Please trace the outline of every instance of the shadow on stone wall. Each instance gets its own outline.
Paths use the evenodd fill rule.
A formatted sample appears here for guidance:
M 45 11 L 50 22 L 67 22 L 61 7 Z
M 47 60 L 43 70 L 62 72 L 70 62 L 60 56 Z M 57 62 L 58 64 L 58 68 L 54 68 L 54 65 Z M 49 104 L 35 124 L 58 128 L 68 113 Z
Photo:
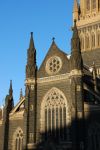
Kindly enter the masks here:
M 85 127 L 84 122 L 83 120 L 79 120 L 77 119 L 73 121 L 69 127 L 63 126 L 65 127 L 54 129 L 52 129 L 46 132 L 40 134 L 40 142 L 36 145 L 36 149 L 34 150 L 87 150 L 83 147 L 85 147 Z
M 65 126 L 61 128 L 54 129 L 54 128 L 48 131 L 40 134 L 39 140 L 40 139 L 37 145 L 36 146 L 35 150 L 99 150 L 100 148 L 100 117 L 99 119 L 100 114 L 100 105 L 95 105 L 95 107 L 99 108 L 99 110 L 92 110 L 92 112 L 90 107 L 88 110 L 90 112 L 88 116 L 84 119 L 80 119 L 76 118 L 76 119 L 72 121 L 71 125 L 69 127 Z M 90 132 L 89 134 L 89 130 L 91 133 L 92 128 L 93 130 L 91 134 Z

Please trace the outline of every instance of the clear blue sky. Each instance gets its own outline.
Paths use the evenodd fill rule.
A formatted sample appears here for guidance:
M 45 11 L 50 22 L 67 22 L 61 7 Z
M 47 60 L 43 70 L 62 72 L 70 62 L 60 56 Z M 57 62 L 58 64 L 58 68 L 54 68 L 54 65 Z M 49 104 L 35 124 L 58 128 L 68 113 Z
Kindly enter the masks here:
M 1 106 L 7 93 L 8 94 L 9 85 L 9 81 L 13 79 L 13 87 L 15 104 L 17 102 L 19 98 L 20 88 L 23 88 L 23 94 L 24 92 L 25 69 L 27 54 L 27 50 L 29 45 L 30 33 L 32 30 L 34 34 L 34 39 L 35 45 L 37 52 L 37 62 L 39 67 L 44 58 L 50 46 L 52 41 L 52 37 L 55 37 L 55 40 L 59 48 L 66 52 L 66 53 L 70 53 L 70 42 L 71 36 L 72 16 L 73 0 L 0 0 L 0 106 Z

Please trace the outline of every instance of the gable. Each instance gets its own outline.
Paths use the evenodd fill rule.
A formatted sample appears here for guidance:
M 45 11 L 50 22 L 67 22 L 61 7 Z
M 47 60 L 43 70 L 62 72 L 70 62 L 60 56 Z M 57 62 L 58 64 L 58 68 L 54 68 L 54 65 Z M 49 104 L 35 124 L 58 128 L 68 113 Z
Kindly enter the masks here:
M 10 119 L 14 119 L 23 118 L 23 116 L 25 108 L 24 109 L 25 98 L 23 97 L 19 103 L 14 107 L 10 114 Z
M 62 74 L 68 73 L 69 71 L 69 61 L 67 57 L 67 54 L 66 54 L 58 48 L 54 41 L 53 42 L 43 62 L 41 66 L 40 67 L 40 68 L 38 72 L 38 76 L 39 78 L 51 76 Z

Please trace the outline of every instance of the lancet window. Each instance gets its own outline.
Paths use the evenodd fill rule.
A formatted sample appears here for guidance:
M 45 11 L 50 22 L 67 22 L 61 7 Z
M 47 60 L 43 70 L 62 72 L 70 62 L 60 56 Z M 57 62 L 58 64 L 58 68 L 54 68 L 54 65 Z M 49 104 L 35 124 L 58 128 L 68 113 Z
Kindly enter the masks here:
M 14 141 L 13 146 L 13 150 L 22 150 L 23 148 L 23 131 L 20 129 L 22 128 L 18 128 L 14 134 Z

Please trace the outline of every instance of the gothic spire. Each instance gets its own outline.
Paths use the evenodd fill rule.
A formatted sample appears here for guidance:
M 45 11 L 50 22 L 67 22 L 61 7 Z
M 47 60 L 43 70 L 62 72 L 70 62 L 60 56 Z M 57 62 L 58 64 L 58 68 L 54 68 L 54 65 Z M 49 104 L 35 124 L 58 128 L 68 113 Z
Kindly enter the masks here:
M 36 64 L 36 50 L 34 44 L 33 36 L 33 32 L 31 32 L 30 42 L 29 47 L 27 54 L 27 59 L 26 72 L 26 78 L 33 78 L 35 76 Z
M 77 0 L 74 0 L 74 6 L 73 11 L 76 12 L 77 11 L 78 13 L 78 4 Z
M 23 96 L 23 92 L 21 87 L 20 94 L 20 101 Z
M 31 32 L 30 42 L 29 49 L 35 49 L 33 38 L 33 32 Z
M 77 25 L 76 24 L 76 20 L 74 20 L 73 34 L 71 42 L 72 49 L 71 56 L 71 63 L 72 69 L 82 69 L 83 65 L 82 57 L 81 54 L 80 41 L 78 33 Z
M 76 20 L 74 20 L 74 26 L 72 30 L 73 30 L 73 34 L 71 42 L 72 46 L 72 52 L 75 51 L 81 52 L 80 51 L 80 41 L 78 33 L 77 25 L 76 24 Z
M 10 85 L 9 92 L 9 96 L 11 96 L 12 98 L 13 94 L 12 84 L 12 80 L 10 80 Z
M 78 20 L 79 12 L 79 8 L 77 0 L 74 0 L 73 15 L 73 20 L 76 20 L 74 19 Z

